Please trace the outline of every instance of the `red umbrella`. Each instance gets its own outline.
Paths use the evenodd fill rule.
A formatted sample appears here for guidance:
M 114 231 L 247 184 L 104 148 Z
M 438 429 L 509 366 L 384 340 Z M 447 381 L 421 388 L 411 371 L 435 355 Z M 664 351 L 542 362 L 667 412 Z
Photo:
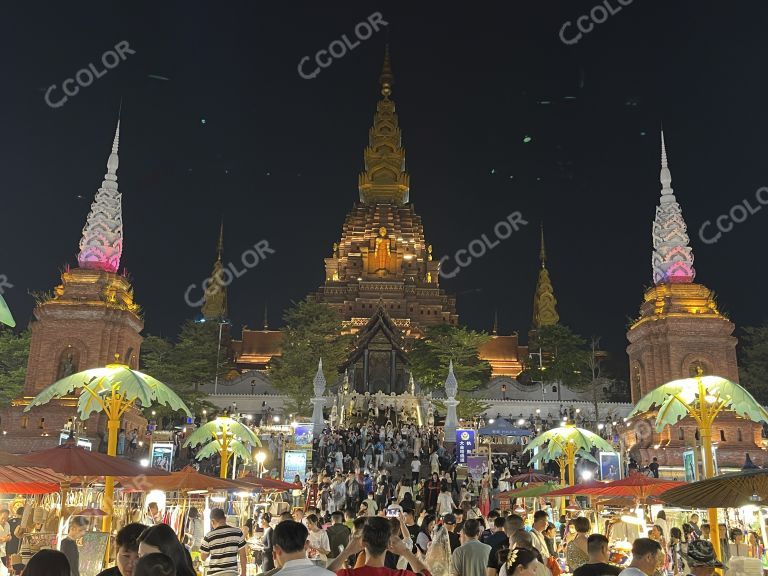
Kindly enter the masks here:
M 34 467 L 19 468 L 14 466 L 0 466 L 0 493 L 37 494 L 42 494 L 56 492 L 60 491 L 60 482 L 65 481 L 65 477 L 50 470 Z
M 256 486 L 264 490 L 278 490 L 282 491 L 300 488 L 300 486 L 296 484 L 286 482 L 268 477 L 260 478 L 253 475 L 249 475 L 236 480 L 244 485 Z
M 649 477 L 642 474 L 635 473 L 623 479 L 606 483 L 603 487 L 589 494 L 609 496 L 628 496 L 643 500 L 651 496 L 659 494 L 669 489 L 677 487 L 685 484 L 685 482 L 673 481 L 664 479 Z
M 33 465 L 49 468 L 54 471 L 67 476 L 147 476 L 168 475 L 169 473 L 161 469 L 144 467 L 124 459 L 86 450 L 69 441 L 59 446 L 34 452 L 24 456 L 24 460 Z
M 236 482 L 202 474 L 189 465 L 180 471 L 171 473 L 167 476 L 160 476 L 144 479 L 140 486 L 136 486 L 133 477 L 122 477 L 117 479 L 124 487 L 128 487 L 130 491 L 146 491 L 155 489 L 167 491 L 193 491 L 216 490 L 227 490 L 242 489 L 241 485 Z
M 597 482 L 583 484 L 549 493 L 548 495 L 581 494 L 592 496 L 627 496 L 642 500 L 665 491 L 686 484 L 682 482 L 653 478 L 640 474 L 633 474 L 623 479 L 605 483 Z
M 514 484 L 520 482 L 529 483 L 527 484 L 535 483 L 558 482 L 559 478 L 553 476 L 539 473 L 530 468 L 529 471 L 525 473 L 512 476 L 506 479 L 507 482 Z

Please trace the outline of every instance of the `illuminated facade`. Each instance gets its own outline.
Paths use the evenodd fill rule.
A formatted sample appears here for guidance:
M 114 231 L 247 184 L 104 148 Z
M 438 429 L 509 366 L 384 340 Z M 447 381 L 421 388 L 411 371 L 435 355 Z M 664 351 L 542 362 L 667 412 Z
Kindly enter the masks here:
M 122 230 L 121 195 L 117 186 L 119 127 L 118 123 L 104 181 L 98 191 L 83 229 L 77 268 L 67 269 L 61 274 L 61 282 L 50 297 L 40 298 L 34 310 L 35 319 L 30 326 L 32 335 L 23 397 L 14 401 L 12 407 L 0 412 L 5 436 L 5 449 L 13 451 L 27 451 L 55 443 L 68 420 L 76 415 L 76 397 L 54 400 L 27 413 L 21 411 L 34 396 L 57 380 L 72 373 L 109 364 L 118 356 L 121 361 L 137 369 L 143 329 L 140 307 L 134 302 L 132 285 L 125 275 L 117 273 L 123 243 Z M 124 427 L 143 429 L 147 424 L 137 411 L 131 410 L 124 417 Z M 87 422 L 89 433 L 95 435 L 103 426 L 102 417 L 95 416 Z
M 654 389 L 670 381 L 694 376 L 700 367 L 705 374 L 717 375 L 738 383 L 738 368 L 735 348 L 738 341 L 732 334 L 736 326 L 718 310 L 714 292 L 702 284 L 694 283 L 693 255 L 681 209 L 673 193 L 664 140 L 662 133 L 661 179 L 662 191 L 652 230 L 653 245 L 652 268 L 654 285 L 646 290 L 639 316 L 627 332 L 632 404 Z M 655 456 L 663 466 L 679 467 L 682 462 L 682 452 L 698 443 L 697 425 L 689 417 L 659 434 L 653 432 L 651 413 L 635 419 L 625 438 L 636 459 L 647 465 Z M 740 467 L 748 452 L 756 463 L 768 462 L 762 443 L 760 425 L 725 413 L 717 419 L 713 427 L 713 439 L 717 444 L 719 464 Z

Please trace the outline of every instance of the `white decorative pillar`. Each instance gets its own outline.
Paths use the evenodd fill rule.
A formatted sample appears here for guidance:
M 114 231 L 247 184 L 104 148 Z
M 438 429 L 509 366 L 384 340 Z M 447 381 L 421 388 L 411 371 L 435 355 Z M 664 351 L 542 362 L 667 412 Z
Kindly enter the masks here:
M 318 438 L 325 426 L 323 414 L 323 407 L 325 403 L 324 393 L 326 386 L 326 382 L 322 368 L 322 359 L 319 359 L 318 369 L 313 382 L 315 396 L 311 400 L 313 407 L 313 436 Z
M 447 399 L 445 403 L 447 411 L 444 428 L 445 439 L 450 442 L 454 442 L 457 426 L 458 428 L 458 420 L 456 410 L 456 406 L 460 403 L 455 399 L 458 389 L 458 384 L 453 371 L 452 359 L 449 365 L 449 370 L 447 378 L 445 382 L 445 388 Z

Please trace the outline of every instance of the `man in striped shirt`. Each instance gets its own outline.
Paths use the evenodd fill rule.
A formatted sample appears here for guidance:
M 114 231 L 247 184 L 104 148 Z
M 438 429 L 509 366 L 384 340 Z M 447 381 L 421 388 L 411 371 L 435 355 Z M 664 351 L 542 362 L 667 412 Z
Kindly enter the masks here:
M 246 542 L 242 531 L 238 528 L 227 525 L 225 512 L 220 508 L 213 508 L 210 514 L 210 519 L 213 529 L 204 536 L 200 548 L 201 556 L 204 560 L 208 559 L 208 575 L 231 576 L 246 576 L 247 571 Z

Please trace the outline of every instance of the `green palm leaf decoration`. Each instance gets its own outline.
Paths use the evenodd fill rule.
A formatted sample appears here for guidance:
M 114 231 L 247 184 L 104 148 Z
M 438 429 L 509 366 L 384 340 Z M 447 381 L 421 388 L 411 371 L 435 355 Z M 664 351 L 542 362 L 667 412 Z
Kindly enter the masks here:
M 573 426 L 564 426 L 545 431 L 528 444 L 525 451 L 531 451 L 535 448 L 539 447 L 548 442 L 552 445 L 549 449 L 551 451 L 556 451 L 556 446 L 559 446 L 559 454 L 563 455 L 566 444 L 573 444 L 576 453 L 583 451 L 589 452 L 593 448 L 597 448 L 601 450 L 613 452 L 614 448 L 611 444 L 598 435 L 587 430 Z M 555 458 L 560 456 L 552 456 Z
M 547 462 L 561 458 L 565 458 L 566 455 L 563 449 L 553 443 L 551 443 L 540 450 L 536 455 L 532 457 L 529 464 L 533 465 L 539 462 Z M 576 452 L 575 457 L 584 459 L 597 464 L 599 462 L 586 450 L 580 450 Z
M 237 456 L 246 462 L 250 462 L 252 458 L 251 452 L 245 444 L 238 440 L 234 440 L 229 443 L 228 448 L 229 452 Z M 198 461 L 220 453 L 220 444 L 216 441 L 211 441 L 202 447 L 195 456 Z
M 156 403 L 167 405 L 174 410 L 181 410 L 191 417 L 191 412 L 175 392 L 158 380 L 144 373 L 134 370 L 123 364 L 111 364 L 106 367 L 90 369 L 76 373 L 59 380 L 38 394 L 25 409 L 26 412 L 35 406 L 44 405 L 52 399 L 70 395 L 78 389 L 82 390 L 78 400 L 78 412 L 81 419 L 86 420 L 92 413 L 102 411 L 114 392 L 119 394 L 123 403 L 137 403 L 144 408 Z
M 0 323 L 5 324 L 11 327 L 15 327 L 16 323 L 12 315 L 10 310 L 1 294 L 0 297 Z
M 629 417 L 649 411 L 655 407 L 659 409 L 655 424 L 656 431 L 661 432 L 665 426 L 674 424 L 691 413 L 695 413 L 702 401 L 708 403 L 713 411 L 729 410 L 744 418 L 757 422 L 768 422 L 768 411 L 756 401 L 748 391 L 738 384 L 722 377 L 709 375 L 672 381 L 657 388 L 641 398 Z M 702 390 L 705 398 L 699 398 Z
M 192 433 L 185 442 L 183 446 L 195 446 L 203 444 L 207 444 L 212 440 L 219 441 L 222 435 L 225 434 L 234 439 L 256 446 L 261 447 L 261 442 L 258 436 L 250 429 L 233 418 L 226 416 L 221 416 L 201 426 Z

